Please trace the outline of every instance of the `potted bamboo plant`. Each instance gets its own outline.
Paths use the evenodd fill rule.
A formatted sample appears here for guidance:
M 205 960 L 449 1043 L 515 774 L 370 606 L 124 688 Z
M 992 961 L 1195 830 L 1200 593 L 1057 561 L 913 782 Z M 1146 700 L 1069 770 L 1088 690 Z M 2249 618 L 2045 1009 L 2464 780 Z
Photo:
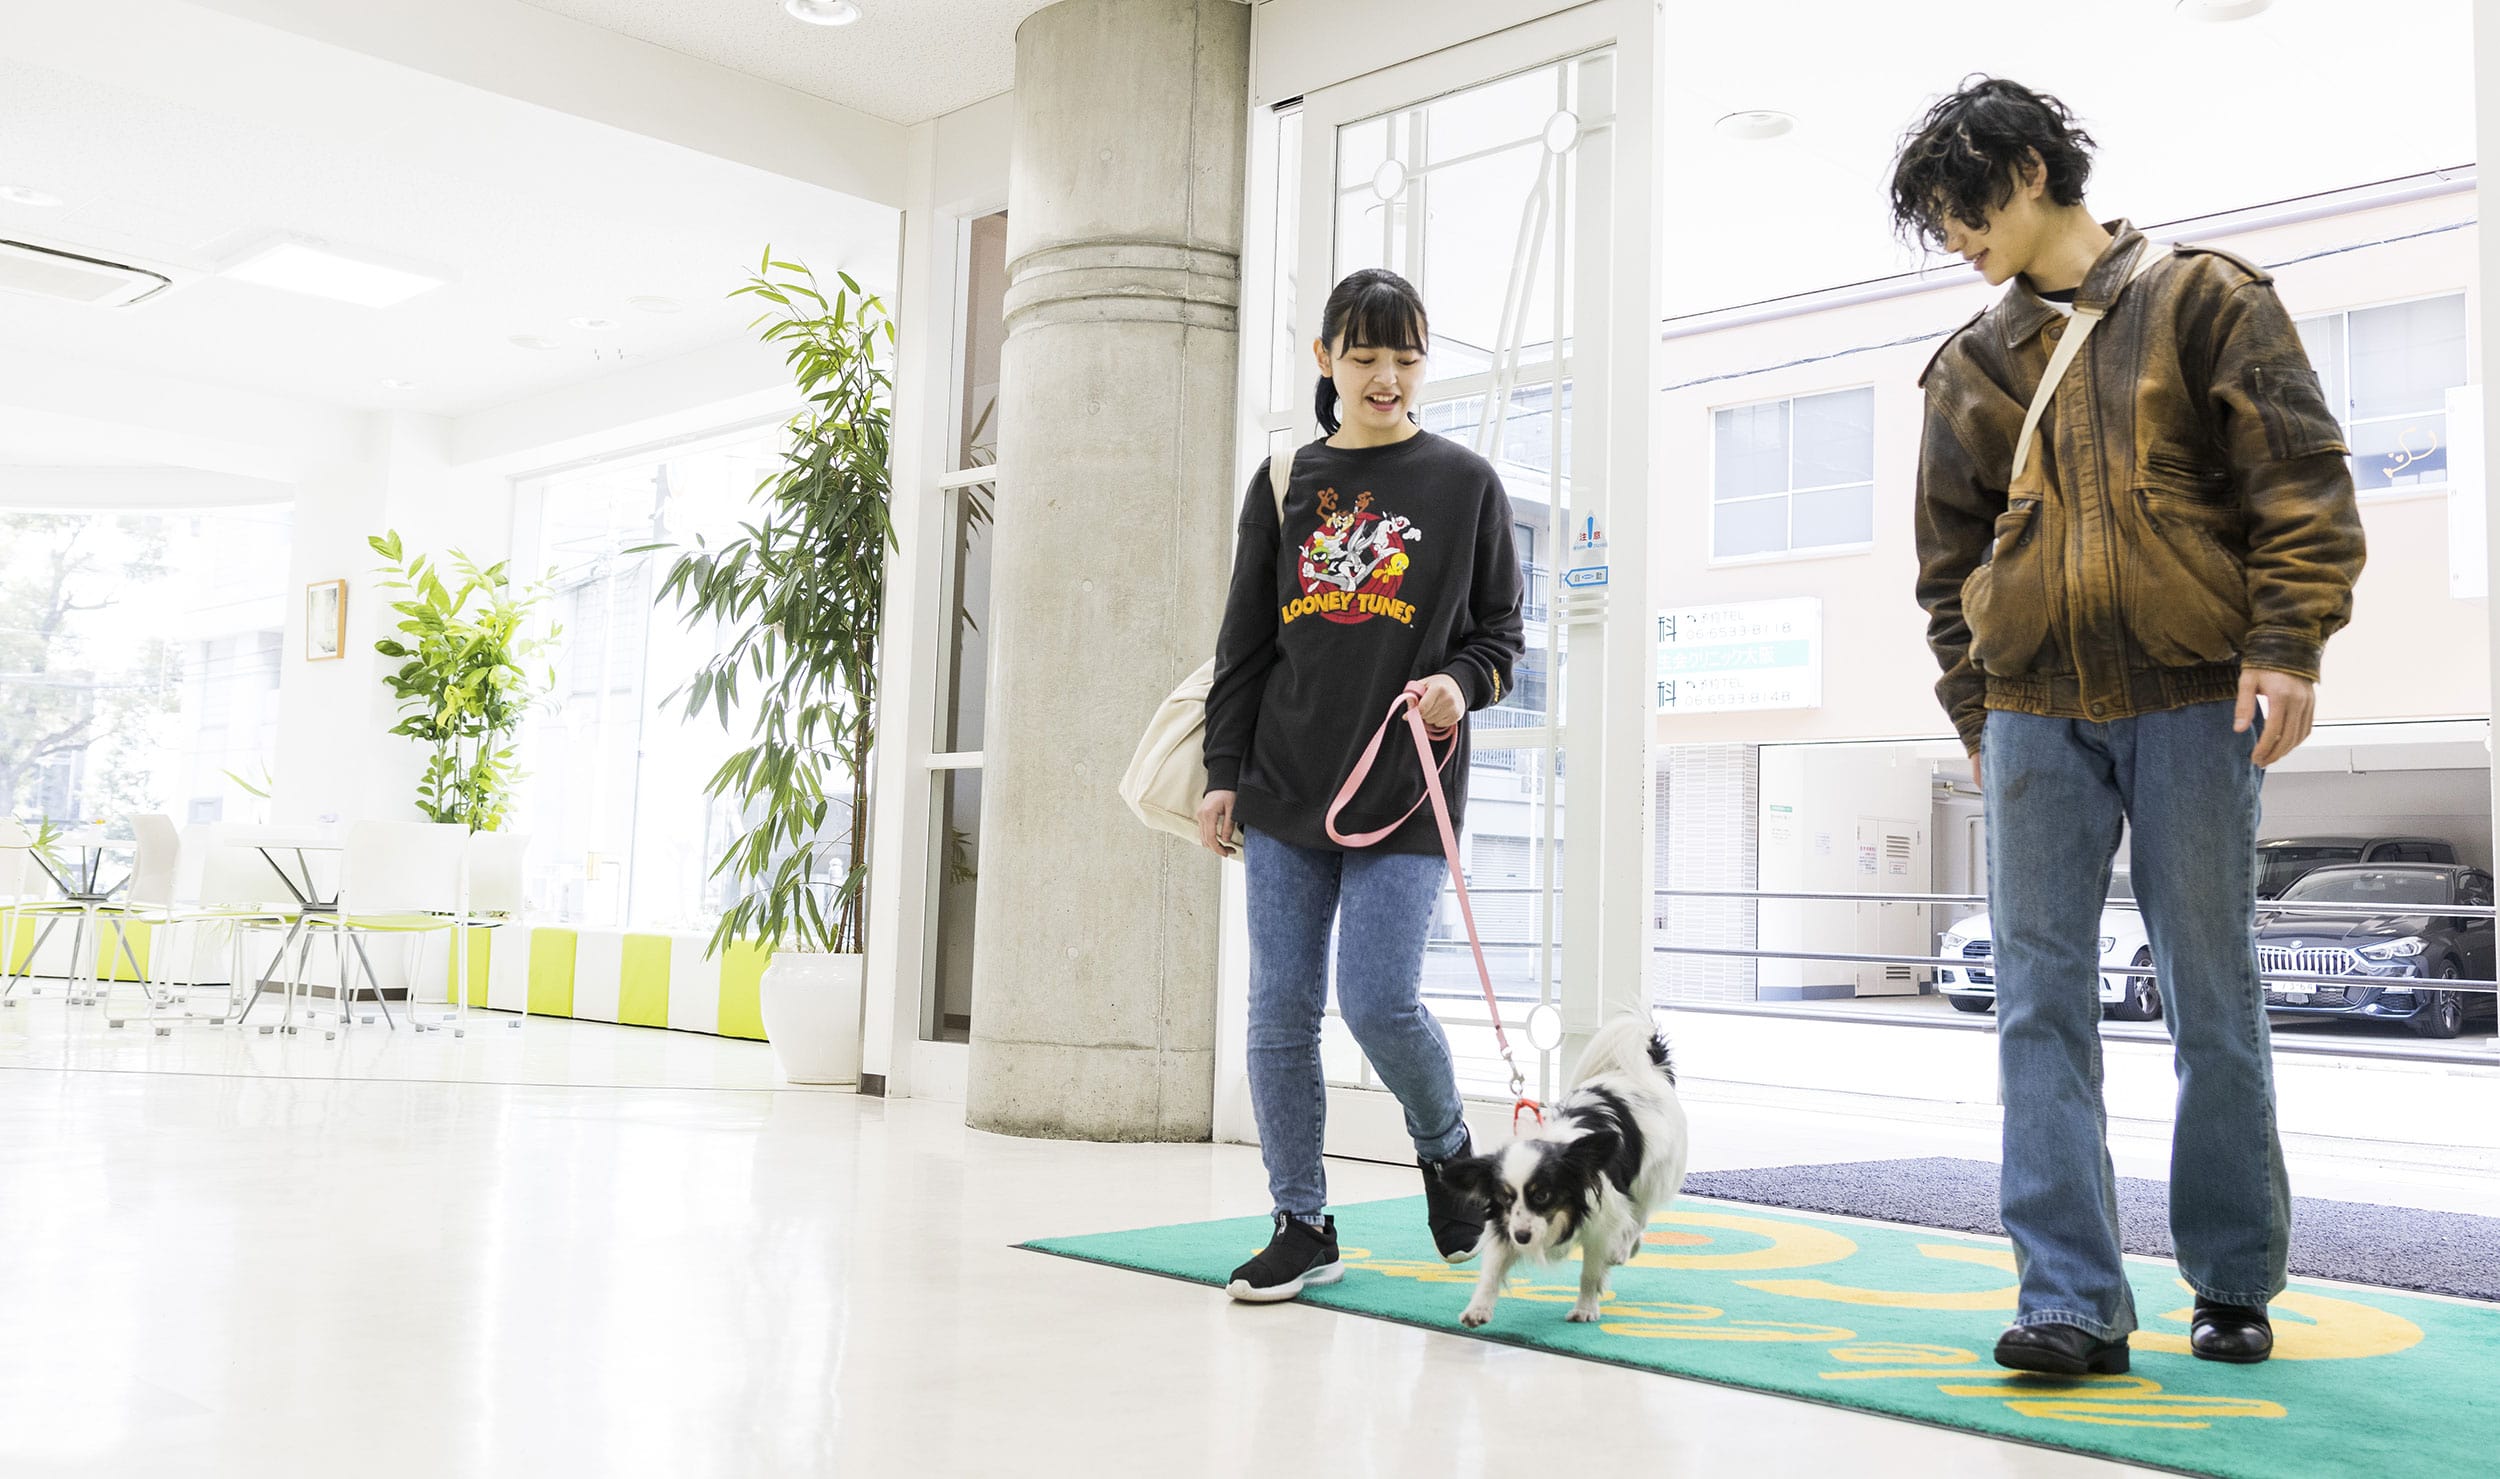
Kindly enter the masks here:
M 855 1081 L 858 1071 L 868 864 L 869 765 L 877 715 L 877 653 L 888 551 L 895 547 L 888 464 L 892 380 L 882 360 L 896 338 L 884 304 L 845 273 L 829 297 L 805 265 L 774 260 L 769 248 L 749 282 L 734 292 L 771 305 L 753 324 L 765 341 L 781 346 L 808 408 L 792 420 L 782 465 L 757 490 L 752 515 L 737 538 L 678 550 L 656 600 L 676 604 L 688 627 L 718 621 L 730 638 L 681 691 L 689 718 L 708 709 L 748 739 L 707 782 L 707 794 L 735 808 L 744 824 L 713 870 L 736 891 L 707 948 L 746 940 L 773 952 L 762 984 L 762 1020 L 786 1078 L 805 1083 Z

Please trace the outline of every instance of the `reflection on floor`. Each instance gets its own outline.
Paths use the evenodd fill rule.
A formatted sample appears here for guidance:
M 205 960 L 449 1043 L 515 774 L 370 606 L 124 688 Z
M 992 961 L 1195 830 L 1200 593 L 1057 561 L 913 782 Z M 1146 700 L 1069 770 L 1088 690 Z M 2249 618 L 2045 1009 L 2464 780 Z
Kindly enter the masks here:
M 956 1107 L 779 1087 L 764 1045 L 550 1019 L 451 1038 L 362 1030 L 335 1042 L 186 1026 L 168 1038 L 117 1033 L 51 999 L 0 1013 L 0 1251 L 0 1474 L 21 1475 L 734 1476 L 1360 1473 L 1500 1476 L 1548 1466 L 1562 1433 L 1576 1470 L 1667 1475 L 2062 1476 L 2118 1471 L 2094 1461 L 1311 1310 L 1233 1307 L 1207 1290 L 1015 1252 L 1027 1237 L 1262 1211 L 1257 1153 L 1232 1146 L 1098 1146 L 1009 1140 L 965 1131 Z M 1696 1165 L 1705 1168 L 1892 1155 L 1992 1155 L 1994 1126 L 1979 1116 L 1894 1118 L 1694 1085 Z M 2467 1198 L 2357 1164 L 2295 1171 L 2318 1194 Z M 1332 1163 L 1340 1201 L 1410 1193 L 1413 1168 Z M 2124 1143 L 2121 1168 L 2143 1171 L 2150 1147 Z

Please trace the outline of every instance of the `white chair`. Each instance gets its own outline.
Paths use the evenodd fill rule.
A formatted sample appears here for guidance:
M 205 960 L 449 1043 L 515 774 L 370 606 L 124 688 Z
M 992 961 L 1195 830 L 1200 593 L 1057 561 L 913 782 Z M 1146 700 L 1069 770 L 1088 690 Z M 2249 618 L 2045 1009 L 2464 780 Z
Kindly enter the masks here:
M 190 959 L 197 962 L 199 929 L 221 929 L 227 940 L 227 996 L 223 1008 L 209 1020 L 220 1025 L 243 1009 L 244 986 L 250 984 L 256 997 L 264 972 L 245 973 L 242 945 L 247 932 L 291 928 L 299 916 L 286 884 L 265 855 L 240 837 L 244 830 L 231 824 L 198 824 L 183 834 L 172 881 L 171 903 L 155 921 L 163 933 L 149 960 L 152 968 L 173 958 L 174 930 L 187 925 L 192 929 Z M 160 981 L 188 1007 L 190 980 L 175 984 L 171 970 L 157 972 Z
M 15 990 L 20 981 L 18 944 L 23 905 L 49 902 L 55 898 L 46 877 L 34 858 L 34 838 L 12 817 L 0 816 L 0 1004 L 16 1006 Z M 23 959 L 31 965 L 32 945 L 30 941 Z
M 38 951 L 63 919 L 74 919 L 69 1003 L 109 1005 L 115 967 L 98 964 L 106 928 L 110 928 L 122 959 L 128 963 L 152 1009 L 164 1003 L 131 946 L 127 925 L 151 908 L 169 907 L 179 835 L 169 817 L 135 814 L 131 819 L 137 843 L 128 879 L 110 888 L 65 892 L 59 897 L 19 903 L 14 912 L 18 917 L 44 920 L 33 947 Z M 88 989 L 82 995 L 79 984 L 82 974 L 88 977 Z M 25 848 L 31 859 L 31 838 Z
M 518 921 L 526 906 L 525 863 L 532 838 L 527 834 L 480 832 L 470 836 L 468 854 L 468 879 L 464 926 L 490 928 Z M 458 1004 L 454 1019 L 456 1036 L 464 1033 L 470 988 L 465 927 L 461 935 L 454 989 Z M 527 1013 L 515 1013 L 506 1024 L 513 1029 L 521 1027 Z
M 397 1029 L 378 977 L 365 954 L 362 941 L 367 936 L 407 937 L 442 931 L 458 931 L 464 919 L 469 832 L 459 824 L 358 821 L 348 828 L 335 913 L 307 911 L 303 916 L 297 967 L 290 981 L 289 1018 L 294 991 L 315 935 L 329 933 L 338 967 L 338 1001 L 342 1028 L 353 1024 L 356 994 L 368 989 L 388 1025 Z M 351 948 L 364 971 L 367 987 L 354 988 L 346 957 Z M 413 1021 L 415 992 L 411 986 L 409 1002 Z

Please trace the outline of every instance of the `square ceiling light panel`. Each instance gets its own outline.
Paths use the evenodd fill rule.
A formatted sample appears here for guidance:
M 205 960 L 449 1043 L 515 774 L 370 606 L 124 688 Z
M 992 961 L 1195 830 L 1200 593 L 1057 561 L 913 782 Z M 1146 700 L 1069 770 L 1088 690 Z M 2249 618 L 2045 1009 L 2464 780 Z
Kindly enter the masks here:
M 252 250 L 224 269 L 221 275 L 234 280 L 376 308 L 390 307 L 447 284 L 451 278 L 441 272 L 385 261 L 376 254 L 351 252 L 308 238 L 280 237 Z

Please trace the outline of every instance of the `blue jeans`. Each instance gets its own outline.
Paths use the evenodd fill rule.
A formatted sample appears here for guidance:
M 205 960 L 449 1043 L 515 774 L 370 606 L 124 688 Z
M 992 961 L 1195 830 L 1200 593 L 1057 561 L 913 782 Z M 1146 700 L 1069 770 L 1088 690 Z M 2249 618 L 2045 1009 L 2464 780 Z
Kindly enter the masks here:
M 2138 1322 L 2123 1264 L 2103 1099 L 2097 937 L 2123 820 L 2132 823 L 2132 882 L 2150 938 L 2179 1083 L 2170 1180 L 2172 1240 L 2184 1279 L 2207 1300 L 2260 1307 L 2285 1286 L 2291 1205 L 2276 1124 L 2269 1035 L 2253 941 L 2254 849 L 2262 774 L 2251 762 L 2260 727 L 2234 735 L 2231 703 L 2199 705 L 2105 724 L 1991 711 L 1982 742 L 2004 1122 L 2001 1206 L 2021 1280 L 2017 1325 L 2075 1324 L 2106 1340 L 2126 1336 Z
M 1336 984 L 1342 1017 L 1381 1080 L 1398 1098 L 1419 1157 L 1438 1160 L 1455 1153 L 1468 1142 L 1452 1059 L 1442 1028 L 1421 1003 L 1419 988 L 1426 935 L 1449 871 L 1442 856 L 1303 849 L 1252 830 L 1245 840 L 1250 958 L 1248 1077 L 1275 1209 L 1310 1222 L 1320 1219 L 1327 1198 L 1322 1157 L 1327 1096 L 1320 1046 L 1328 986 L 1331 925 L 1337 925 Z

